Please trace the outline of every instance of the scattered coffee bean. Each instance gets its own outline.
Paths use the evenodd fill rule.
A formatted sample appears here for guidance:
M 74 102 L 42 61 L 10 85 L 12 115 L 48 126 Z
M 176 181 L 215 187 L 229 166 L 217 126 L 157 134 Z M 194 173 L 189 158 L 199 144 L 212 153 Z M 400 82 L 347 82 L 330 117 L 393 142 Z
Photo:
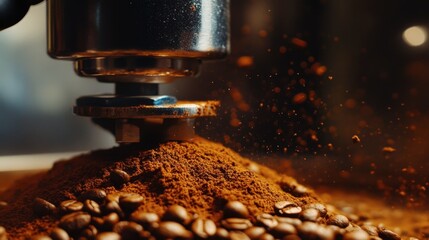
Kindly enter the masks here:
M 164 221 L 166 222 L 161 222 L 156 230 L 156 233 L 162 238 L 172 239 L 179 238 L 184 239 L 182 238 L 189 239 L 194 235 L 180 224 L 176 222 L 170 221 Z
M 34 236 L 30 239 L 33 240 L 51 240 L 53 239 L 48 236 L 44 235 L 37 235 L 35 236 Z
M 122 216 L 123 218 L 124 214 L 118 202 L 112 201 L 108 201 L 104 206 L 104 212 L 106 213 L 110 213 L 114 212 L 118 214 L 121 218 Z
M 297 228 L 299 234 L 298 235 L 303 239 L 318 239 L 319 231 L 320 226 L 317 224 L 313 222 L 305 222 L 300 225 Z
M 270 231 L 273 236 L 277 238 L 280 238 L 286 235 L 296 234 L 297 232 L 297 231 L 294 226 L 288 223 L 280 223 Z
M 238 201 L 230 201 L 225 205 L 224 210 L 224 217 L 226 218 L 230 218 L 234 217 L 239 218 L 246 218 L 249 216 L 249 212 L 246 206 L 242 203 Z
M 300 219 L 303 221 L 309 221 L 316 222 L 320 215 L 318 214 L 320 214 L 318 210 L 313 208 L 307 208 L 302 211 L 300 215 Z
M 70 240 L 70 237 L 66 231 L 62 229 L 57 227 L 58 228 L 55 228 L 51 231 L 50 236 L 53 240 Z
M 308 204 L 304 206 L 304 209 L 307 209 L 312 208 L 318 210 L 321 217 L 325 217 L 327 213 L 327 209 L 326 206 L 320 203 L 310 203 L 312 204 Z
M 369 240 L 369 236 L 368 233 L 362 230 L 355 230 L 357 231 L 353 231 L 345 233 L 343 237 L 343 240 Z
M 99 204 L 93 200 L 87 199 L 84 203 L 84 209 L 90 213 L 94 215 L 98 215 L 101 214 L 101 210 Z
M 262 226 L 268 229 L 271 229 L 277 225 L 278 223 L 277 219 L 273 216 L 269 214 L 265 213 L 261 214 L 256 217 L 257 221 L 257 225 Z
M 62 202 L 61 202 L 59 207 L 61 211 L 62 212 L 64 213 L 77 212 L 82 210 L 84 205 L 83 203 L 76 200 L 67 200 Z
M 276 216 L 275 219 L 280 223 L 288 223 L 294 225 L 295 227 L 302 224 L 302 221 L 300 219 L 296 218 L 280 217 Z
M 286 201 L 282 201 L 275 203 L 274 208 L 275 206 L 275 210 L 279 215 L 284 216 L 298 216 L 302 210 L 298 205 L 292 202 Z
M 41 198 L 37 198 L 34 200 L 34 204 L 33 209 L 35 214 L 39 216 L 43 216 L 53 214 L 56 210 L 56 209 L 55 205 Z
M 163 220 L 170 221 L 174 221 L 185 225 L 189 223 L 191 219 L 186 209 L 183 207 L 179 205 L 173 205 L 169 207 L 168 208 L 164 215 Z
M 139 211 L 132 213 L 130 217 L 131 220 L 140 224 L 144 227 L 149 227 L 153 225 L 153 223 L 155 223 L 159 222 L 160 218 L 159 217 L 156 213 L 152 213 L 140 211 Z
M 119 186 L 121 186 L 126 183 L 130 181 L 130 176 L 124 171 L 118 169 L 114 169 L 110 174 L 111 181 L 116 185 Z
M 292 195 L 297 196 L 303 196 L 308 195 L 309 191 L 308 188 L 302 185 L 296 185 L 296 186 L 292 191 Z
M 114 232 L 105 232 L 98 234 L 95 239 L 98 240 L 121 240 L 121 236 L 118 234 Z
M 327 220 L 327 224 L 331 225 L 335 225 L 341 228 L 345 228 L 349 225 L 349 221 L 348 218 L 343 215 L 337 214 L 332 216 Z
M 127 194 L 120 196 L 119 201 L 120 208 L 127 212 L 131 212 L 138 208 L 143 202 L 144 200 L 143 196 L 142 196 L 139 194 L 133 193 L 131 193 Z
M 369 236 L 369 240 L 383 240 L 383 239 L 377 236 Z M 407 240 L 418 240 L 420 239 L 410 238 Z
M 268 233 L 265 233 L 261 235 L 258 239 L 259 240 L 275 240 L 274 236 Z
M 229 234 L 229 239 L 232 240 L 251 240 L 244 232 L 240 231 L 231 231 Z
M 91 225 L 88 226 L 88 227 L 81 232 L 80 236 L 87 239 L 94 239 L 98 232 L 97 228 L 95 226 Z
M 217 228 L 215 235 L 215 239 L 229 239 L 229 233 L 226 229 L 222 228 Z
M 251 224 L 250 220 L 241 218 L 228 218 L 221 221 L 222 226 L 230 230 L 244 230 L 252 226 L 252 222 Z
M 118 214 L 114 212 L 108 214 L 102 218 L 103 226 L 106 229 L 113 229 L 113 228 L 120 220 L 120 218 Z
M 114 226 L 113 231 L 118 233 L 119 234 L 120 234 L 123 239 L 138 239 L 141 231 L 143 231 L 143 227 L 139 224 L 132 222 L 126 221 L 122 221 L 120 222 L 119 222 Z
M 301 238 L 297 235 L 290 235 L 283 237 L 282 240 L 301 240 Z
M 83 193 L 80 197 L 81 200 L 83 201 L 89 199 L 97 202 L 100 203 L 104 201 L 107 195 L 105 191 L 101 189 L 92 189 Z
M 76 213 L 71 213 L 62 217 L 59 225 L 68 232 L 74 232 L 79 231 L 85 228 L 90 225 L 91 219 L 91 215 L 87 213 L 81 212 L 74 212 Z
M 198 218 L 192 223 L 191 228 L 194 234 L 200 238 L 206 239 L 212 236 L 216 233 L 216 229 L 217 229 L 215 224 L 212 220 L 206 219 Z
M 256 226 L 254 226 L 245 230 L 244 232 L 249 238 L 253 240 L 254 239 L 258 239 L 266 232 L 265 228 Z
M 378 230 L 378 228 L 372 225 L 364 225 L 360 228 L 363 228 L 361 229 L 365 231 L 371 236 L 377 236 L 379 235 Z
M 1 226 L 0 227 L 0 240 L 7 240 L 7 233 L 5 228 Z
M 119 199 L 121 195 L 122 197 L 123 193 L 110 193 L 112 194 L 108 194 L 106 198 L 107 201 L 114 201 L 119 203 Z
M 91 224 L 98 228 L 99 229 L 103 229 L 104 225 L 104 221 L 103 218 L 99 217 L 94 217 L 94 215 L 91 219 L 91 223 L 89 224 Z
M 398 234 L 390 230 L 382 228 L 383 229 L 379 229 L 379 237 L 380 237 L 384 240 L 400 240 L 401 238 Z

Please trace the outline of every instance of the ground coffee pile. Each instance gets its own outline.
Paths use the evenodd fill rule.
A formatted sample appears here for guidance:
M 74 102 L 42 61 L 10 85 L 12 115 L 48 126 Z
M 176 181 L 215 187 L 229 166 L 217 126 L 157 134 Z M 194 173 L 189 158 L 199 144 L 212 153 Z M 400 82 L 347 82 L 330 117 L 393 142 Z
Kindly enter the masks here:
M 102 189 L 108 194 L 113 194 L 117 192 L 136 193 L 140 194 L 144 199 L 138 210 L 163 215 L 169 206 L 176 204 L 185 208 L 190 214 L 218 221 L 222 216 L 222 210 L 228 201 L 239 201 L 247 207 L 251 217 L 263 213 L 272 213 L 274 204 L 279 201 L 289 201 L 301 206 L 318 201 L 312 192 L 299 184 L 293 179 L 287 176 L 283 176 L 265 167 L 243 158 L 232 151 L 218 144 L 199 139 L 193 142 L 169 142 L 155 146 L 129 145 L 106 150 L 97 151 L 65 161 L 57 162 L 52 169 L 45 173 L 23 179 L 14 186 L 0 195 L 0 201 L 8 202 L 8 206 L 0 208 L 0 226 L 4 226 L 10 239 L 24 239 L 42 233 L 49 234 L 50 230 L 59 223 L 59 218 L 54 214 L 41 217 L 34 210 L 35 199 L 39 198 L 47 201 L 58 207 L 63 200 L 78 199 L 87 192 L 93 189 Z

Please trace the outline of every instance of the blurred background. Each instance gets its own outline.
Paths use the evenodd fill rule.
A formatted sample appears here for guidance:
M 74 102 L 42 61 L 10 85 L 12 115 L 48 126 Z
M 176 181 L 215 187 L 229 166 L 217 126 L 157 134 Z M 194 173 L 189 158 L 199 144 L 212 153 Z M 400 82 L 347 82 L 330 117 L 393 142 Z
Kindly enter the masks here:
M 197 79 L 182 80 L 160 87 L 163 93 L 174 95 L 181 99 L 218 99 L 222 101 L 222 110 L 217 118 L 198 121 L 197 131 L 206 138 L 221 142 L 245 155 L 272 165 L 313 186 L 357 186 L 386 197 L 397 196 L 403 204 L 414 205 L 427 201 L 428 175 L 429 115 L 427 90 L 429 86 L 429 45 L 427 41 L 429 28 L 429 2 L 420 0 L 398 1 L 353 1 L 331 0 L 310 1 L 290 0 L 231 0 L 231 55 L 223 61 L 206 63 Z M 78 77 L 74 74 L 71 62 L 50 59 L 46 53 L 46 7 L 44 3 L 32 7 L 27 15 L 20 23 L 0 33 L 0 155 L 79 151 L 115 146 L 113 137 L 86 119 L 71 114 L 76 97 L 114 91 L 112 85 Z

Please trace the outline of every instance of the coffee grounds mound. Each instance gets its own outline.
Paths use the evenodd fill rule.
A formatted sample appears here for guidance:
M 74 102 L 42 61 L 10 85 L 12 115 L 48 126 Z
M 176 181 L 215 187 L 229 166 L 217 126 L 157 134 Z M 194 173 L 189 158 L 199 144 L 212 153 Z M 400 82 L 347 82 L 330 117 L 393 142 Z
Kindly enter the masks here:
M 120 192 L 138 193 L 144 197 L 144 202 L 138 209 L 142 211 L 152 212 L 162 215 L 168 207 L 174 204 L 180 205 L 187 209 L 189 213 L 217 221 L 222 217 L 222 209 L 228 201 L 236 200 L 246 205 L 251 215 L 255 216 L 262 213 L 274 213 L 273 205 L 279 201 L 289 201 L 302 205 L 319 201 L 312 191 L 298 184 L 294 179 L 284 175 L 280 175 L 274 171 L 242 157 L 233 151 L 218 144 L 201 139 L 191 142 L 169 142 L 154 146 L 146 146 L 137 144 L 121 146 L 106 150 L 99 150 L 64 161 L 57 162 L 49 171 L 20 180 L 12 187 L 0 195 L 0 200 L 8 202 L 8 206 L 0 209 L 0 226 L 5 227 L 9 235 L 9 239 L 25 239 L 38 234 L 46 234 L 51 229 L 58 224 L 58 218 L 51 215 L 39 217 L 34 213 L 34 203 L 36 198 L 44 199 L 57 206 L 64 200 L 77 199 L 86 191 L 97 188 L 105 191 L 109 194 Z M 118 169 L 128 174 L 130 178 L 123 184 L 118 184 Z

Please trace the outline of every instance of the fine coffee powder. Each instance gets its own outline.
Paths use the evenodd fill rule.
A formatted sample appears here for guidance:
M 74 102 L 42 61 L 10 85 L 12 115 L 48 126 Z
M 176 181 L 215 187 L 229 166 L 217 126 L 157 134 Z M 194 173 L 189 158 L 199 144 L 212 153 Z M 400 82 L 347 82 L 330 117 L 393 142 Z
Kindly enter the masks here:
M 138 211 L 155 213 L 159 215 L 165 214 L 168 207 L 174 205 L 181 205 L 192 215 L 218 222 L 222 217 L 222 210 L 229 201 L 238 201 L 247 207 L 250 218 L 265 213 L 274 213 L 274 205 L 281 201 L 294 204 L 285 204 L 278 211 L 294 212 L 304 205 L 319 202 L 312 191 L 298 184 L 294 179 L 276 172 L 242 157 L 230 150 L 218 144 L 201 139 L 190 142 L 169 142 L 154 146 L 134 144 L 122 146 L 106 150 L 100 150 L 65 161 L 58 162 L 47 172 L 22 179 L 11 188 L 0 195 L 0 201 L 6 201 L 8 205 L 0 209 L 0 226 L 5 227 L 10 239 L 23 239 L 40 234 L 49 234 L 59 223 L 59 219 L 54 213 L 60 211 L 69 211 L 66 209 L 83 209 L 93 215 L 100 211 L 96 198 L 105 198 L 104 194 L 111 195 L 118 192 L 137 193 L 136 197 L 130 194 L 124 201 L 124 208 L 138 207 Z M 87 215 L 81 214 L 80 218 L 85 219 Z M 99 193 L 93 189 L 104 190 Z M 79 204 L 71 200 L 80 200 Z

